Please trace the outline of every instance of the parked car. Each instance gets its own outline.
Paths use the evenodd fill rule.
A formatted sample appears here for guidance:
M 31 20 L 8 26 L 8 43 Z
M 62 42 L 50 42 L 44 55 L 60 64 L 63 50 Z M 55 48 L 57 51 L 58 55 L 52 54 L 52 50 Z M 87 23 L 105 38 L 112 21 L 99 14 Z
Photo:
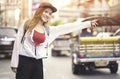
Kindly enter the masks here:
M 51 52 L 52 56 L 57 56 L 70 55 L 70 35 L 68 34 L 64 35 L 59 36 L 56 40 L 55 38 L 55 41 L 53 42 L 53 46 Z
M 16 28 L 8 27 L 0 27 L 0 55 L 4 55 L 6 57 L 10 56 L 8 57 L 10 57 L 13 49 L 13 45 L 15 40 L 16 32 L 17 34 L 17 29 Z

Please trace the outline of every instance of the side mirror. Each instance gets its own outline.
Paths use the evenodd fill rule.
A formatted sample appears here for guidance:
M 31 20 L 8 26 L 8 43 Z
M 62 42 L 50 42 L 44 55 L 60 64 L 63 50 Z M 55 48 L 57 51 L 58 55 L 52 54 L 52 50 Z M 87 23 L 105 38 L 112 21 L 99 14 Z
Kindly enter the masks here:
M 114 36 L 112 33 L 110 36 Z

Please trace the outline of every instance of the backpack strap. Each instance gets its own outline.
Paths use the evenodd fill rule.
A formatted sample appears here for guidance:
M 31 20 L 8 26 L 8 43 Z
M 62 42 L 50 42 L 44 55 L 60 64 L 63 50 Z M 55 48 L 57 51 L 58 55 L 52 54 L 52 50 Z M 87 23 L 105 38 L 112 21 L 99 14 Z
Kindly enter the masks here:
M 25 34 L 27 30 L 25 28 L 24 31 L 21 41 L 21 44 L 23 42 Z
M 24 40 L 25 33 L 27 32 L 27 31 L 29 27 L 30 22 L 27 26 L 26 24 L 31 21 L 29 20 L 27 20 L 24 25 L 23 31 L 24 29 L 22 39 L 21 40 L 21 44 Z
M 45 26 L 45 30 L 46 30 L 48 37 L 49 35 L 50 30 L 48 26 Z

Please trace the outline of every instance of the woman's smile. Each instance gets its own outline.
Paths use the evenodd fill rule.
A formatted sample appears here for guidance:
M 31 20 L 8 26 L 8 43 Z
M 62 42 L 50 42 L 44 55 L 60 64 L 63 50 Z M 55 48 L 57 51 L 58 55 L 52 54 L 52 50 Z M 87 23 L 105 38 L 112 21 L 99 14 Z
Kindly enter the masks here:
M 41 16 L 41 20 L 44 22 L 47 22 L 51 19 L 52 15 L 52 9 L 48 8 L 46 8 L 43 12 Z

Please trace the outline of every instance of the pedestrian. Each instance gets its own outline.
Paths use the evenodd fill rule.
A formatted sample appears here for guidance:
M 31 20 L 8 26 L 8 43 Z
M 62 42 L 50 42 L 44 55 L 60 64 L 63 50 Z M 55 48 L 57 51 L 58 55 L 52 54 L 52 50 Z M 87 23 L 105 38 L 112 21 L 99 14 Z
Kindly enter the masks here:
M 92 27 L 98 24 L 96 20 L 83 22 L 77 22 L 77 21 L 72 23 L 62 24 L 64 25 L 59 25 L 55 27 L 46 27 L 46 23 L 49 21 L 52 16 L 52 13 L 56 12 L 57 10 L 51 3 L 47 2 L 41 2 L 38 9 L 36 11 L 32 19 L 28 20 L 21 25 L 18 29 L 18 33 L 15 41 L 12 55 L 11 64 L 11 68 L 14 73 L 15 71 L 16 77 L 16 79 L 43 79 L 43 64 L 42 59 L 47 58 L 48 48 L 51 43 L 60 35 L 66 34 L 74 31 L 83 29 L 88 27 Z

